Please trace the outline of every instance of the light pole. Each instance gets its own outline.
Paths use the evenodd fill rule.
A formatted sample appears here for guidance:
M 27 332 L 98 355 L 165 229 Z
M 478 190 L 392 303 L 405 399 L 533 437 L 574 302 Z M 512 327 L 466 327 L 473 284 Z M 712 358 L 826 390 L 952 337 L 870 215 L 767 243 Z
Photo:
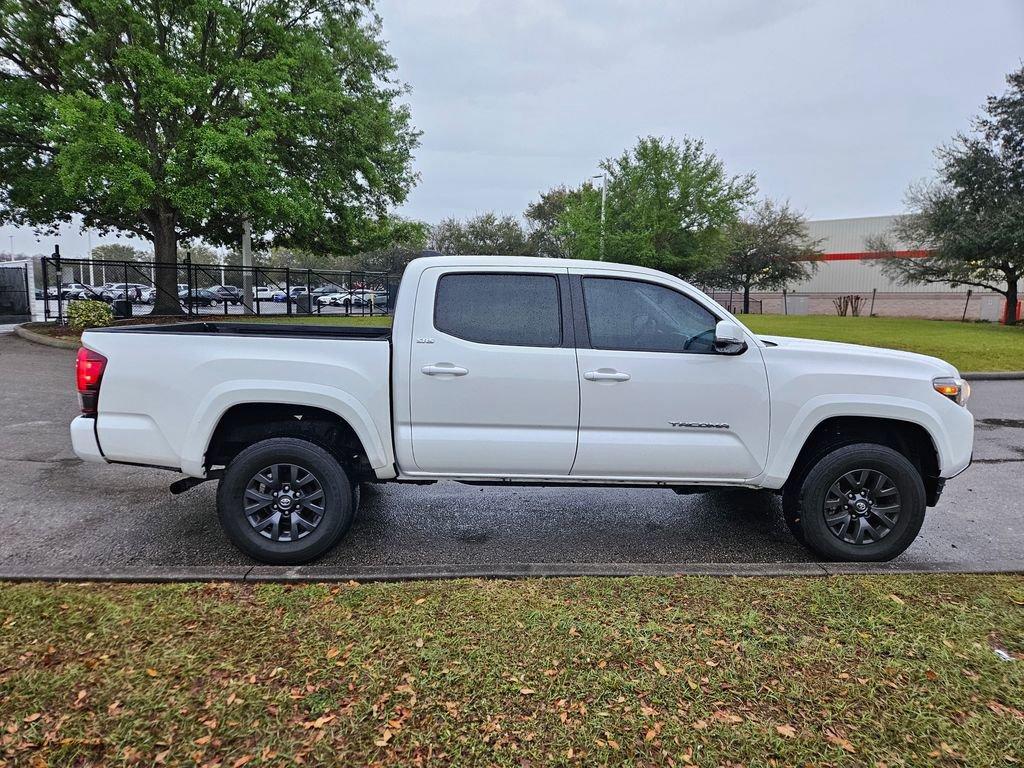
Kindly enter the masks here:
M 254 285 L 252 269 L 251 238 L 251 222 L 247 216 L 242 220 L 242 286 L 243 298 L 242 302 L 243 314 L 253 314 L 252 306 Z
M 605 256 L 605 236 L 606 206 L 607 172 L 601 174 L 592 176 L 591 179 L 602 179 L 601 196 L 601 211 L 600 248 L 600 253 L 599 260 L 604 260 Z

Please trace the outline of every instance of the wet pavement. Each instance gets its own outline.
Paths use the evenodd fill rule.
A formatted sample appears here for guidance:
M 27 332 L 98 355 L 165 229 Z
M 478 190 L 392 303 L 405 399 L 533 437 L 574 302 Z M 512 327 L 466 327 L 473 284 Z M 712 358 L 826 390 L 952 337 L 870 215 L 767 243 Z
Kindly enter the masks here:
M 582 571 L 600 564 L 807 563 L 814 558 L 791 537 L 781 518 L 777 497 L 767 492 L 725 490 L 689 496 L 653 489 L 520 488 L 472 487 L 446 482 L 430 486 L 383 485 L 370 488 L 349 534 L 316 565 L 352 570 L 403 567 L 438 572 L 448 569 L 501 574 L 525 564 L 580 564 Z M 154 566 L 195 566 L 197 576 L 205 570 L 255 564 L 228 543 L 216 521 L 213 482 L 173 497 L 166 488 L 179 475 L 146 468 L 84 464 L 72 454 L 67 426 L 78 410 L 73 387 L 74 352 L 37 346 L 5 333 L 0 336 L 0 513 L 6 528 L 0 540 L 0 573 L 111 569 L 123 571 Z M 930 510 L 919 539 L 895 563 L 905 567 L 955 567 L 1024 560 L 1024 381 L 975 381 L 971 408 L 977 419 L 975 462 L 967 472 L 949 483 L 939 506 Z

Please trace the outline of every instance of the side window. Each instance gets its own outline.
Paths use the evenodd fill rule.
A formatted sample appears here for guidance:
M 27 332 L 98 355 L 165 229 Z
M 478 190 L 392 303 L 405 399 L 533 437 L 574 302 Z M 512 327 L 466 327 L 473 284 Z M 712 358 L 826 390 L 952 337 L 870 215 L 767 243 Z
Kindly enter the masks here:
M 634 280 L 584 277 L 583 282 L 584 302 L 591 344 L 596 349 L 607 349 L 670 352 L 714 352 L 714 331 L 718 318 L 709 311 L 685 295 L 663 286 Z
M 437 330 L 468 341 L 495 345 L 556 347 L 562 343 L 562 329 L 558 281 L 554 275 L 494 273 L 450 273 L 442 276 L 438 282 L 435 296 L 434 325 Z

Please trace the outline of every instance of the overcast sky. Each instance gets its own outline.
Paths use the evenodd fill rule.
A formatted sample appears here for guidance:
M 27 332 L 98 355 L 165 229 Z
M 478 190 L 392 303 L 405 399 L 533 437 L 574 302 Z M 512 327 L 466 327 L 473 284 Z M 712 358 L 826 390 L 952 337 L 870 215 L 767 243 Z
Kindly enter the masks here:
M 754 0 L 635 2 L 608 0 L 378 0 L 387 41 L 407 84 L 414 122 L 423 133 L 415 164 L 421 178 L 401 213 L 431 222 L 490 210 L 519 215 L 540 191 L 562 183 L 575 184 L 598 172 L 598 161 L 621 152 L 642 135 L 702 137 L 732 173 L 755 172 L 762 194 L 789 200 L 812 219 L 899 213 L 907 184 L 933 174 L 933 148 L 967 127 L 988 94 L 1004 91 L 1004 77 L 1024 60 L 1024 3 L 1019 0 L 932 1 Z M 50 251 L 53 239 L 17 233 L 15 250 Z M 84 252 L 85 238 L 71 232 L 61 238 L 64 252 Z M 7 250 L 11 228 L 0 230 L 0 250 Z

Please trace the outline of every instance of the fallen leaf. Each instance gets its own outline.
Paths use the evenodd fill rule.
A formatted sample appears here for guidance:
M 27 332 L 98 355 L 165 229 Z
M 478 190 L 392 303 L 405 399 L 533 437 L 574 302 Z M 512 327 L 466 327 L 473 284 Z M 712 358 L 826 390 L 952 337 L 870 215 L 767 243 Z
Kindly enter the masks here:
M 374 742 L 376 746 L 386 746 L 391 739 L 393 734 L 389 729 L 385 729 L 382 734 L 380 739 L 379 739 Z
M 426 598 L 420 598 L 414 601 L 416 605 L 421 605 L 425 603 L 426 602 Z
M 831 743 L 842 748 L 844 750 L 850 753 L 854 753 L 856 750 L 852 743 L 844 737 L 832 732 L 826 732 L 826 739 Z
M 667 676 L 668 672 L 666 668 L 659 661 L 655 660 L 654 665 L 661 676 Z
M 37 712 L 26 716 L 23 720 L 24 723 L 31 723 L 36 721 L 40 719 L 41 713 Z
M 332 647 L 327 651 L 326 656 L 328 659 L 332 659 L 340 655 L 340 649 L 336 647 Z
M 520 689 L 520 693 L 523 695 L 531 695 L 535 694 L 535 690 L 525 687 Z
M 254 755 L 246 755 L 239 758 L 232 764 L 232 768 L 240 768 L 250 762 L 254 759 Z
M 159 675 L 158 671 L 156 669 L 152 668 L 147 668 L 146 670 L 146 674 L 151 677 L 155 677 Z
M 422 648 L 424 645 L 424 641 L 422 637 L 419 637 L 415 642 L 415 646 L 418 648 Z
M 784 737 L 789 738 L 794 738 L 796 735 L 796 731 L 794 727 L 787 724 L 776 726 L 776 731 Z
M 896 603 L 900 605 L 905 605 L 905 601 L 901 599 L 901 598 L 894 594 L 890 594 L 888 597 Z

